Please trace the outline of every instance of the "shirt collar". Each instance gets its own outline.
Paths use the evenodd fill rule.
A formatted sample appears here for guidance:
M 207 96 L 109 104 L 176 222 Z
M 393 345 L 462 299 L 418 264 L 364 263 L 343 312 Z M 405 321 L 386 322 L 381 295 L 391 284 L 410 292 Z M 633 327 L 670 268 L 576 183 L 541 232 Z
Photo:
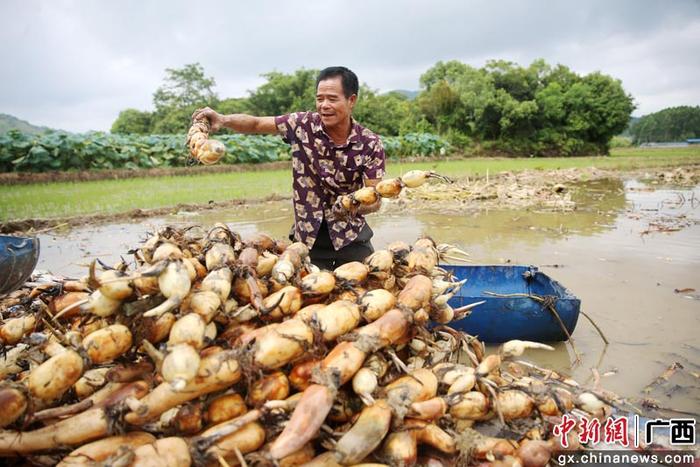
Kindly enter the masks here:
M 351 115 L 351 131 L 345 144 L 338 147 L 344 147 L 349 145 L 355 143 L 361 142 L 361 138 L 362 128 Z M 317 134 L 324 134 L 331 142 L 332 140 L 325 130 L 319 113 L 315 113 L 315 117 L 312 121 L 311 126 L 312 131 Z

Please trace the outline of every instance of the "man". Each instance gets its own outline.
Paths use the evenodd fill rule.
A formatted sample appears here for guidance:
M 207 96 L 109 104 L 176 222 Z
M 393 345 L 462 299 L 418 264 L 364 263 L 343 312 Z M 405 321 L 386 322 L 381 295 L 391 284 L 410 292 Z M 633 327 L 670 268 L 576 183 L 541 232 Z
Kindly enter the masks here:
M 300 112 L 274 117 L 257 117 L 243 114 L 221 115 L 208 108 L 196 111 L 192 118 L 208 117 L 213 132 L 225 127 L 240 133 L 257 134 L 278 134 L 292 147 L 293 175 L 293 198 L 295 217 L 293 238 L 309 245 L 311 261 L 322 269 L 332 270 L 342 264 L 352 261 L 361 261 L 374 251 L 370 240 L 373 233 L 364 218 L 365 214 L 378 211 L 381 201 L 369 206 L 360 206 L 356 212 L 347 212 L 339 202 L 339 197 L 366 186 L 375 186 L 385 174 L 385 156 L 383 146 L 379 137 L 352 119 L 352 111 L 357 101 L 359 86 L 357 76 L 346 67 L 330 67 L 321 71 L 317 79 L 316 112 Z

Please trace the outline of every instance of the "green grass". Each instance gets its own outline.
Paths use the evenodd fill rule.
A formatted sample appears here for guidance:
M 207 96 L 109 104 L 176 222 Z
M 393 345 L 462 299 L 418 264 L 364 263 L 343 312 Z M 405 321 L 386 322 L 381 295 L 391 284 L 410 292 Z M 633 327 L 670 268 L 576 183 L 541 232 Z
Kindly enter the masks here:
M 457 177 L 483 175 L 488 172 L 492 174 L 505 171 L 515 172 L 525 170 L 547 170 L 596 167 L 600 169 L 621 170 L 635 170 L 639 169 L 700 164 L 700 147 L 683 147 L 679 148 L 625 148 L 613 149 L 610 157 L 573 157 L 551 158 L 475 158 L 450 161 L 442 161 L 415 163 L 392 162 L 387 165 L 390 176 L 400 175 L 401 172 L 416 168 L 423 169 L 432 169 L 449 176 Z
M 0 187 L 0 221 L 16 219 L 64 217 L 100 213 L 104 214 L 124 212 L 137 208 L 148 209 L 185 204 L 205 204 L 211 201 L 218 202 L 233 199 L 260 198 L 275 194 L 289 194 L 291 190 L 291 174 L 286 170 L 212 174 L 192 176 L 142 178 L 80 182 L 68 182 L 7 186 Z
M 100 213 L 105 214 L 123 212 L 136 208 L 148 209 L 185 204 L 201 204 L 226 200 L 263 198 L 272 194 L 291 195 L 291 174 L 288 169 L 260 172 L 227 173 L 190 176 L 141 178 L 70 183 L 63 182 L 57 183 L 7 186 L 0 186 L 0 221 L 31 218 L 65 217 Z M 681 148 L 615 148 L 610 157 L 550 158 L 480 158 L 446 161 L 432 161 L 413 163 L 389 160 L 387 164 L 389 176 L 397 176 L 406 171 L 414 169 L 431 169 L 455 178 L 496 173 L 504 171 L 543 170 L 596 167 L 601 169 L 624 170 L 649 169 L 661 167 L 673 167 L 700 163 L 700 147 L 685 147 Z

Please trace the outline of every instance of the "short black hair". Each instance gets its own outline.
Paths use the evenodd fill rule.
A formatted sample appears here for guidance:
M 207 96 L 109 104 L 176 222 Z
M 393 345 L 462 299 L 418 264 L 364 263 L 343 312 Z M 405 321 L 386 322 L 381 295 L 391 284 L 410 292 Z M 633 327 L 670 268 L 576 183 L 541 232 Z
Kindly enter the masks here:
M 334 66 L 332 67 L 328 67 L 320 71 L 316 83 L 316 89 L 321 81 L 338 76 L 340 76 L 342 81 L 343 91 L 346 98 L 350 98 L 353 94 L 357 95 L 359 90 L 358 78 L 354 72 L 347 68 L 342 66 Z

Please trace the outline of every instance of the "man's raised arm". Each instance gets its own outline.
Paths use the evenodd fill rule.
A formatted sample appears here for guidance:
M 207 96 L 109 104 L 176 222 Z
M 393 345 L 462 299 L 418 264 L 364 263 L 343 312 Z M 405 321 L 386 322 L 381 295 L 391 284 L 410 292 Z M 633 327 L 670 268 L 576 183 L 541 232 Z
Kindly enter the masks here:
M 198 119 L 205 118 L 209 120 L 212 133 L 216 132 L 223 127 L 230 129 L 238 133 L 249 134 L 277 134 L 275 122 L 275 117 L 260 117 L 243 114 L 237 114 L 223 115 L 218 113 L 210 108 L 206 108 L 195 111 L 192 117 L 193 121 Z

